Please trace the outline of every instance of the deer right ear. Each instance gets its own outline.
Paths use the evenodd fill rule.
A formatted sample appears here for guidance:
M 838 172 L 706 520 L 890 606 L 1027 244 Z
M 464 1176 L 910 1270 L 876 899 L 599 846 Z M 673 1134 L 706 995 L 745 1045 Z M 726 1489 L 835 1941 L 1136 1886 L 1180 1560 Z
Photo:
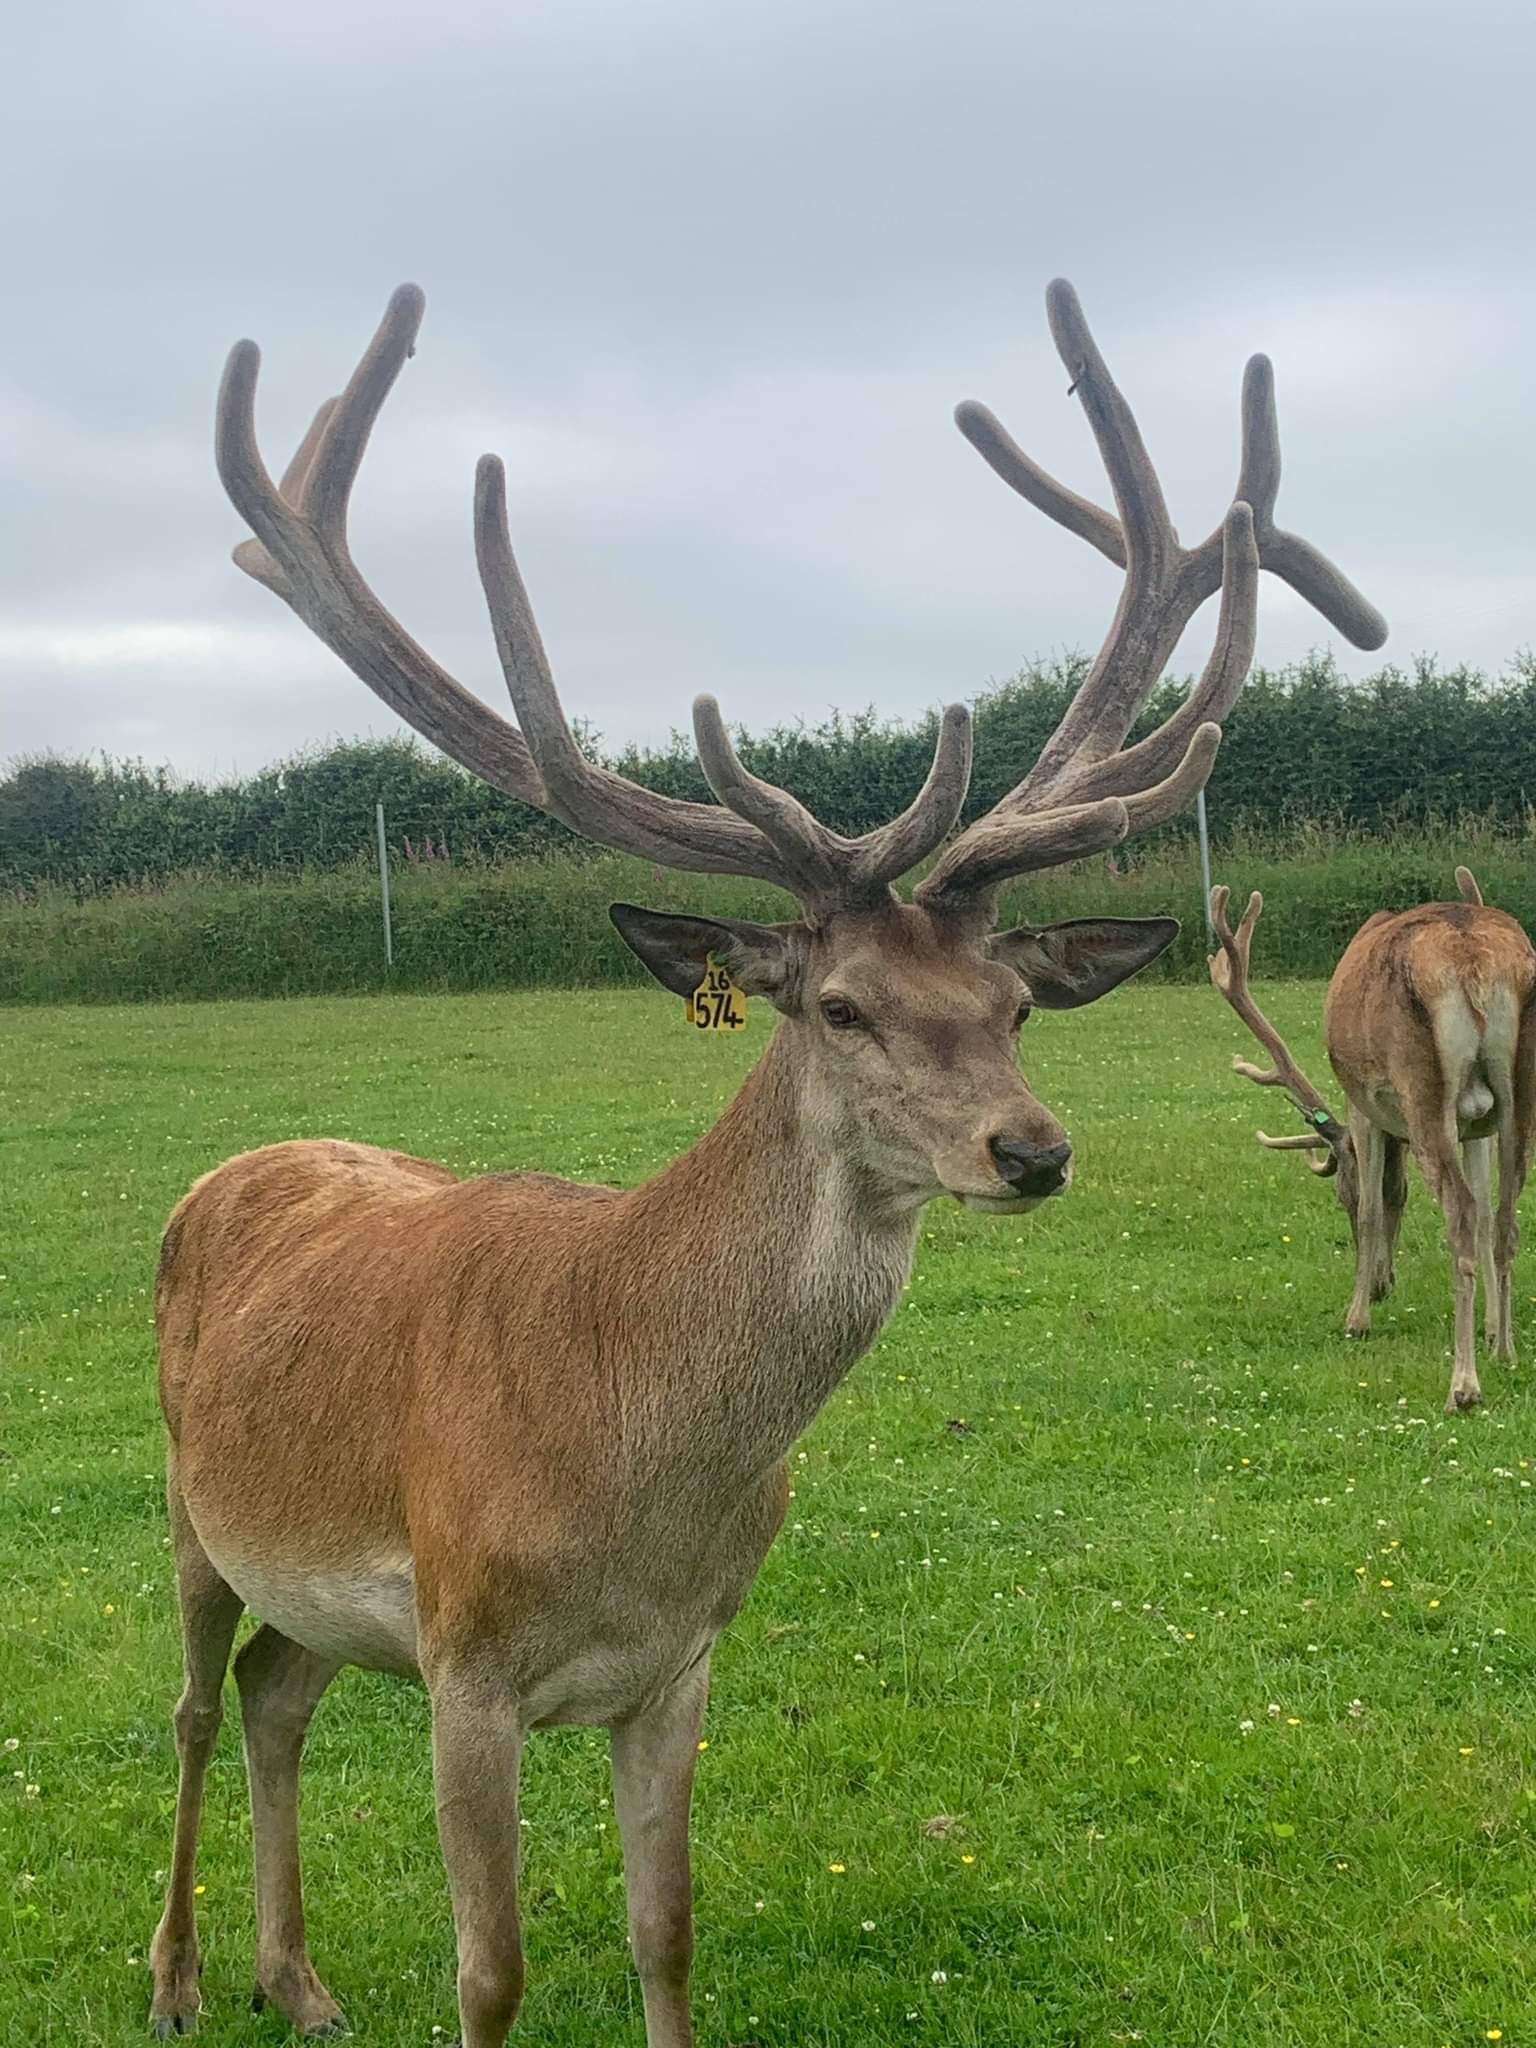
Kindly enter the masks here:
M 791 1006 L 798 983 L 805 933 L 800 924 L 764 925 L 733 919 L 712 919 L 656 912 L 626 903 L 611 904 L 609 914 L 620 935 L 654 978 L 674 995 L 690 997 L 703 981 L 711 954 L 746 996 L 763 998 L 783 1010 Z

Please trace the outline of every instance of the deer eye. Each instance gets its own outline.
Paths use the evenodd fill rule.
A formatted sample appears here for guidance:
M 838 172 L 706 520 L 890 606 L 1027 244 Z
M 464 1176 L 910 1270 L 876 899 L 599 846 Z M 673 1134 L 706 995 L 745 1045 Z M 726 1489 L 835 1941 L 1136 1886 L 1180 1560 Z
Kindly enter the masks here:
M 820 1006 L 824 1019 L 832 1030 L 844 1030 L 856 1027 L 862 1022 L 860 1014 L 854 1005 L 845 998 L 833 997 L 823 1000 Z
M 1015 1031 L 1019 1030 L 1031 1017 L 1033 1005 L 1029 1002 L 1024 1000 L 1019 1006 L 1014 1019 L 1013 1026 Z

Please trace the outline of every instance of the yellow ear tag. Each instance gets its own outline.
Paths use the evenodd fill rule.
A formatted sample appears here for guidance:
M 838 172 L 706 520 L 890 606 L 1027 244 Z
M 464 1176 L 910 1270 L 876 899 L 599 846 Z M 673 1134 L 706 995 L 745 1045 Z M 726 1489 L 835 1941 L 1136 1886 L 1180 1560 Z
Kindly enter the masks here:
M 692 995 L 684 999 L 685 1017 L 696 1029 L 710 1032 L 737 1031 L 745 1028 L 747 1023 L 747 999 L 732 981 L 727 971 L 709 955 L 704 978 Z

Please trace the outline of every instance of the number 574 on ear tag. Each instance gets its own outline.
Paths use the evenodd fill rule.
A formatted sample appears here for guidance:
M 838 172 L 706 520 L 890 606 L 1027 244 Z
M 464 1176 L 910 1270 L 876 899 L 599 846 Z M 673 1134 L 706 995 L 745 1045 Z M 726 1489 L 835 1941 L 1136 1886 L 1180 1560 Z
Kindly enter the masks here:
M 700 1031 L 739 1031 L 747 1026 L 747 1003 L 745 997 L 732 981 L 726 969 L 717 964 L 712 955 L 708 958 L 704 978 L 694 992 L 684 999 L 685 1014 L 690 1024 Z

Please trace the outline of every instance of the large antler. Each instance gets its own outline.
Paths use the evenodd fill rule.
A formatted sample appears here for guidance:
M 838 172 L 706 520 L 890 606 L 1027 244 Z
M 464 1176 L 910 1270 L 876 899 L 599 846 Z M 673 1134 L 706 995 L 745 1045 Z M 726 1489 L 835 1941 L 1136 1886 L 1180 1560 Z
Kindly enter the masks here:
M 1266 1070 L 1235 1056 L 1233 1070 L 1261 1086 L 1284 1088 L 1310 1128 L 1306 1134 L 1276 1138 L 1259 1131 L 1256 1135 L 1263 1146 L 1279 1150 L 1324 1150 L 1329 1156 L 1321 1162 L 1307 1162 L 1313 1172 L 1327 1178 L 1337 1172 L 1339 1147 L 1347 1141 L 1347 1131 L 1335 1120 L 1271 1022 L 1260 1011 L 1249 990 L 1249 960 L 1253 928 L 1263 908 L 1261 893 L 1253 892 L 1235 934 L 1228 917 L 1229 889 L 1223 884 L 1211 889 L 1211 920 L 1221 949 L 1207 961 L 1212 981 L 1275 1064 Z
M 1220 526 L 1195 549 L 1181 546 L 1133 415 L 1107 369 L 1070 284 L 1057 279 L 1047 291 L 1047 309 L 1054 341 L 1088 417 L 1115 496 L 1118 518 L 1065 487 L 1030 460 L 986 407 L 968 402 L 956 410 L 959 428 L 1003 479 L 1040 510 L 1099 549 L 1127 574 L 1114 620 L 1092 668 L 1035 764 L 1009 795 L 951 845 L 918 893 L 930 906 L 980 915 L 1006 877 L 1069 860 L 1166 821 L 1186 807 L 1209 777 L 1224 720 L 1242 688 L 1253 653 L 1258 571 L 1269 568 L 1297 589 L 1355 644 L 1370 649 L 1385 639 L 1386 623 L 1334 565 L 1307 542 L 1273 524 L 1280 460 L 1271 365 L 1263 355 L 1250 359 L 1243 384 L 1241 460 L 1235 501 Z M 1123 742 L 1194 614 L 1219 587 L 1222 601 L 1214 651 L 1191 693 L 1156 731 L 1128 749 Z
M 413 347 L 425 307 L 421 290 L 405 284 L 394 293 L 379 328 L 342 396 L 322 406 L 278 485 L 271 481 L 257 446 L 253 414 L 260 351 L 250 340 L 237 343 L 228 360 L 217 408 L 217 462 L 225 490 L 256 536 L 235 548 L 236 564 L 282 597 L 313 632 L 410 725 L 473 773 L 596 842 L 680 869 L 744 875 L 786 888 L 812 908 L 880 892 L 940 844 L 957 821 L 968 783 L 971 753 L 969 713 L 952 705 L 941 718 L 930 773 L 914 800 L 898 818 L 861 838 L 847 839 L 825 828 L 793 797 L 751 775 L 738 760 L 714 698 L 697 698 L 692 716 L 701 765 L 721 807 L 682 801 L 647 790 L 585 758 L 565 717 L 508 536 L 503 465 L 484 456 L 477 471 L 474 520 L 477 557 L 498 653 L 522 730 L 501 718 L 433 661 L 377 598 L 351 559 L 346 532 L 349 497 L 378 413 Z

